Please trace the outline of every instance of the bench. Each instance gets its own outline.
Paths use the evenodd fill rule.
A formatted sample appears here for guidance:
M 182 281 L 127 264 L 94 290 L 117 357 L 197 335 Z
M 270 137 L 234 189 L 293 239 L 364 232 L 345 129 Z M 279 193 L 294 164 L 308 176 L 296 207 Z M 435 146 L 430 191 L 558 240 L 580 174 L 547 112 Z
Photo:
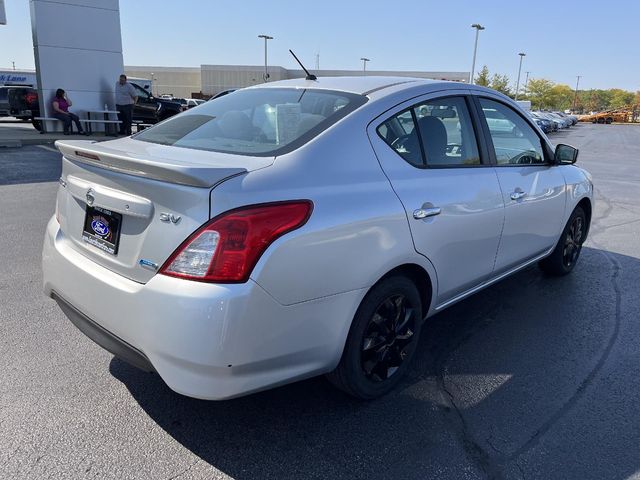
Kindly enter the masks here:
M 42 134 L 46 133 L 46 127 L 44 122 L 47 121 L 56 121 L 61 122 L 61 120 L 57 118 L 53 117 L 34 117 L 33 120 L 38 120 L 41 124 L 41 128 L 39 129 L 39 133 Z
M 106 124 L 110 124 L 117 125 L 121 124 L 122 122 L 118 120 L 97 120 L 79 119 L 79 121 L 85 123 L 89 133 L 92 133 L 91 125 L 100 123 L 105 124 L 105 135 L 106 133 Z M 56 121 L 61 122 L 61 120 L 57 118 L 53 117 L 34 117 L 33 120 L 37 120 L 41 122 L 50 121 Z M 41 123 L 41 127 L 40 132 L 42 134 L 46 133 L 46 127 L 44 123 Z M 112 135 L 116 136 L 118 134 L 114 132 Z
M 114 120 L 84 119 L 80 119 L 80 121 L 86 124 L 87 131 L 92 134 L 92 130 L 91 126 L 94 124 L 105 124 L 105 135 L 117 136 L 117 131 L 111 134 L 107 133 L 107 125 L 113 125 L 117 126 L 122 123 L 120 120 Z

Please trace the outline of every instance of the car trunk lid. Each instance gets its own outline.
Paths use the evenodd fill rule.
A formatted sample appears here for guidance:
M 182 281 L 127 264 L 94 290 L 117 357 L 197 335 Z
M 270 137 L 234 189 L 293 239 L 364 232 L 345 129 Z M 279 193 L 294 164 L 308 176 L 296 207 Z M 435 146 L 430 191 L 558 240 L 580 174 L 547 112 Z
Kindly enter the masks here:
M 218 184 L 231 177 L 271 165 L 274 158 L 241 156 L 146 143 L 128 138 L 109 142 L 97 143 L 86 141 L 57 141 L 56 145 L 63 155 L 63 168 L 57 200 L 57 213 L 61 227 L 63 241 L 97 263 L 134 281 L 146 283 L 169 256 L 189 235 L 210 218 L 210 191 Z

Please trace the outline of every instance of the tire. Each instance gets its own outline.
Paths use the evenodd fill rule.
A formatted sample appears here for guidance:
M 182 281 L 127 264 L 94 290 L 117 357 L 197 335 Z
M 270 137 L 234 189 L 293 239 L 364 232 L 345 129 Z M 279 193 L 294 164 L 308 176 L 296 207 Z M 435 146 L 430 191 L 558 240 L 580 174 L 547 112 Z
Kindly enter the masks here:
M 607 124 L 611 124 L 613 122 L 613 118 L 609 117 L 608 118 L 607 117 L 605 121 L 606 123 Z
M 539 262 L 539 267 L 546 273 L 553 276 L 563 276 L 569 274 L 573 269 L 578 261 L 583 243 L 586 239 L 588 228 L 586 216 L 584 211 L 579 205 L 573 212 L 567 223 L 555 248 L 551 254 Z
M 37 120 L 33 119 L 32 121 L 32 125 L 33 125 L 35 129 L 41 132 L 42 132 L 42 125 L 40 120 Z
M 386 394 L 396 386 L 406 371 L 414 355 L 420 335 L 422 320 L 422 304 L 417 286 L 405 276 L 394 276 L 381 281 L 370 290 L 361 303 L 353 320 L 340 363 L 327 377 L 332 384 L 350 395 L 363 400 L 370 400 Z M 404 321 L 398 320 L 404 317 Z

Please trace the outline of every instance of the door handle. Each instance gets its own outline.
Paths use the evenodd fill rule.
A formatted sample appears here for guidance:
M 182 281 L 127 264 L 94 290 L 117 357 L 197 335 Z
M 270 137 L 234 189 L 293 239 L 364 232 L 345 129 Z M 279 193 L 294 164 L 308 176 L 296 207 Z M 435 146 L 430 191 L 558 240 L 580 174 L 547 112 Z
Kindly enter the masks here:
M 520 190 L 516 190 L 510 194 L 510 198 L 513 200 L 518 200 L 526 196 L 526 192 L 524 192 Z
M 414 219 L 423 219 L 431 216 L 435 216 L 440 214 L 441 212 L 441 208 L 439 207 L 433 207 L 429 208 L 422 208 L 414 210 L 413 215 Z

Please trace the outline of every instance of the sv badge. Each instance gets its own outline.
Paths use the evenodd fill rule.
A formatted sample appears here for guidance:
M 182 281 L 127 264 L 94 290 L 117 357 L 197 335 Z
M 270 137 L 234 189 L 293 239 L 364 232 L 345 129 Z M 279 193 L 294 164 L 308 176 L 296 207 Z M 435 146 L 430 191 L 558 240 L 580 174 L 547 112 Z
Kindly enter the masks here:
M 159 217 L 162 222 L 169 223 L 177 224 L 181 220 L 181 216 L 163 212 L 161 212 Z

